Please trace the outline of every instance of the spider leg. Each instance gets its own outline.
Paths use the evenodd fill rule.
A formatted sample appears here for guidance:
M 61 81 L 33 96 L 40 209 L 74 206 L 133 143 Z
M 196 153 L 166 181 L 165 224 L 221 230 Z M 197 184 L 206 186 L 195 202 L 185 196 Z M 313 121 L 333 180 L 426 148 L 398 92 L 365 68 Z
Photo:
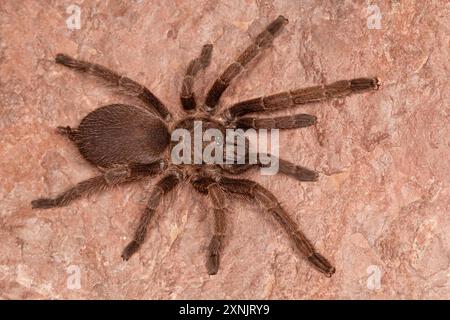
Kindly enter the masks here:
M 237 119 L 234 124 L 236 128 L 249 129 L 247 128 L 260 129 L 290 129 L 306 127 L 310 126 L 315 124 L 317 119 L 315 116 L 307 114 L 295 114 L 297 115 L 278 117 L 268 118 L 242 117 Z
M 200 56 L 190 61 L 183 80 L 181 91 L 180 99 L 182 107 L 185 111 L 191 111 L 196 109 L 196 99 L 193 90 L 194 82 L 194 78 L 200 70 L 204 69 L 210 64 L 211 60 L 212 51 L 213 47 L 212 44 L 207 44 L 203 46 Z
M 55 59 L 56 63 L 60 64 L 78 71 L 92 75 L 102 80 L 107 84 L 116 87 L 126 94 L 131 96 L 135 96 L 145 104 L 147 110 L 158 116 L 164 120 L 170 120 L 171 115 L 166 107 L 149 89 L 128 77 L 122 76 L 107 68 L 97 64 L 75 59 L 67 55 L 59 53 Z
M 129 260 L 132 255 L 137 252 L 144 241 L 147 233 L 147 229 L 148 225 L 153 217 L 158 206 L 163 196 L 173 189 L 181 180 L 181 175 L 177 172 L 170 172 L 160 179 L 157 183 L 152 191 L 145 209 L 140 218 L 139 224 L 135 231 L 133 238 L 125 248 L 122 253 L 121 257 L 126 261 Z
M 225 110 L 221 116 L 231 123 L 235 120 L 248 113 L 273 111 L 292 107 L 298 105 L 320 101 L 328 99 L 347 96 L 351 94 L 364 92 L 370 90 L 375 90 L 379 88 L 379 82 L 378 78 L 356 78 L 356 79 L 336 81 L 330 84 L 298 89 L 279 93 L 263 97 L 259 97 L 236 103 Z
M 249 62 L 272 43 L 274 39 L 279 33 L 285 24 L 289 21 L 281 15 L 273 21 L 259 34 L 251 45 L 246 48 L 234 62 L 230 64 L 214 83 L 208 92 L 205 102 L 206 107 L 208 111 L 213 111 L 216 107 L 222 94 L 230 84 L 234 78 L 238 76 Z
M 211 199 L 213 204 L 214 216 L 214 234 L 212 238 L 208 247 L 208 251 L 207 268 L 209 275 L 213 275 L 217 274 L 219 268 L 220 260 L 220 255 L 222 251 L 223 247 L 223 240 L 225 236 L 226 224 L 226 217 L 225 219 L 226 210 L 224 205 L 225 201 L 225 196 L 223 190 L 215 183 L 208 188 L 208 194 Z
M 54 198 L 41 198 L 31 201 L 32 209 L 45 209 L 66 206 L 74 200 L 102 191 L 121 184 L 140 180 L 148 176 L 156 174 L 162 171 L 162 166 L 160 161 L 147 164 L 119 165 L 106 170 L 103 174 L 81 182 L 63 192 Z
M 226 209 L 224 204 L 225 202 L 225 194 L 216 181 L 216 180 L 211 177 L 197 177 L 192 180 L 192 184 L 196 190 L 203 194 L 207 194 L 213 203 L 214 219 L 214 234 L 208 247 L 207 268 L 209 275 L 215 275 L 218 271 L 220 263 L 220 255 L 223 248 L 223 240 L 225 236 L 226 224 Z
M 225 191 L 246 196 L 249 199 L 254 200 L 257 202 L 270 212 L 279 222 L 291 237 L 298 249 L 316 269 L 325 274 L 327 277 L 331 277 L 335 273 L 335 268 L 328 262 L 329 261 L 316 251 L 311 243 L 299 229 L 296 223 L 282 207 L 274 195 L 269 191 L 254 181 L 243 179 L 234 179 L 226 177 L 221 177 L 219 181 L 220 185 Z
M 275 158 L 273 155 L 267 154 L 266 157 L 271 158 L 272 162 L 269 164 L 265 164 L 260 161 L 260 156 L 258 153 L 257 158 L 257 163 L 255 164 L 250 163 L 240 164 L 235 163 L 233 164 L 225 164 L 221 165 L 221 169 L 226 173 L 235 175 L 240 174 L 250 169 L 260 167 L 268 167 L 272 164 L 274 160 L 278 161 L 278 172 L 276 173 L 281 173 L 291 177 L 299 181 L 304 181 L 313 182 L 318 180 L 319 175 L 316 171 L 294 164 L 289 161 L 279 158 Z
M 284 174 L 293 178 L 299 181 L 304 181 L 313 182 L 318 180 L 319 174 L 315 171 L 292 163 L 284 159 L 278 158 L 279 171 L 277 172 Z M 269 166 L 259 162 L 258 164 L 260 167 L 264 167 Z

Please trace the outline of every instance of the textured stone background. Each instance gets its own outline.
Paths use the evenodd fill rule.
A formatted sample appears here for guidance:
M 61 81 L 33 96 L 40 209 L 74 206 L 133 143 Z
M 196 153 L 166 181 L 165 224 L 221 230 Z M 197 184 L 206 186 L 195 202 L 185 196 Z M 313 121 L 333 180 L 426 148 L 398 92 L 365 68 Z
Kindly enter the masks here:
M 81 30 L 69 30 L 66 25 L 68 1 L 26 1 L 2 0 L 0 6 L 0 298 L 151 298 L 155 299 L 190 298 L 268 298 L 279 299 L 306 298 L 450 298 L 449 267 L 450 220 L 449 179 L 450 138 L 449 121 L 449 7 L 447 1 L 373 1 L 381 8 L 381 30 L 367 28 L 367 1 L 203 1 L 76 1 L 81 9 Z M 274 192 L 320 251 L 334 262 L 338 272 L 330 279 L 319 274 L 297 255 L 286 235 L 270 216 L 251 205 L 230 200 L 228 237 L 219 275 L 207 276 L 204 254 L 213 229 L 208 201 L 185 185 L 165 200 L 141 251 L 126 264 L 119 256 L 133 231 L 153 181 L 120 188 L 60 209 L 31 211 L 30 201 L 39 196 L 53 194 L 96 173 L 69 142 L 54 133 L 56 125 L 76 125 L 84 115 L 102 105 L 130 100 L 52 62 L 58 51 L 103 64 L 146 84 L 177 114 L 180 80 L 187 64 L 207 41 L 214 44 L 213 62 L 196 84 L 198 95 L 202 95 L 217 75 L 266 23 L 282 13 L 291 21 L 281 36 L 224 95 L 222 106 L 247 98 L 293 88 L 361 76 L 379 76 L 384 86 L 377 92 L 301 107 L 294 111 L 315 114 L 320 119 L 317 127 L 281 133 L 281 154 L 288 159 L 323 173 L 317 183 L 302 183 L 280 176 L 264 177 L 255 172 L 247 174 Z M 78 267 L 82 285 L 78 290 L 70 284 Z M 380 287 L 373 291 L 378 271 L 381 275 Z

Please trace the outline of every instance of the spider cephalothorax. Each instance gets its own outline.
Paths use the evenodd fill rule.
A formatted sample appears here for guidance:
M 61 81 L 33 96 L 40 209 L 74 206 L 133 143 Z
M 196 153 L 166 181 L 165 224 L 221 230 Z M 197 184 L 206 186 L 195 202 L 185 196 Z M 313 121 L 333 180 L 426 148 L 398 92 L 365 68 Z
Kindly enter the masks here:
M 174 146 L 170 135 L 177 129 L 183 129 L 193 133 L 196 123 L 202 123 L 202 132 L 208 129 L 216 129 L 223 133 L 228 128 L 291 129 L 310 126 L 316 124 L 316 116 L 305 114 L 279 117 L 257 118 L 245 115 L 252 113 L 269 113 L 294 106 L 376 89 L 379 85 L 377 78 L 361 78 L 339 81 L 329 84 L 293 90 L 239 102 L 227 108 L 221 113 L 216 112 L 220 97 L 235 77 L 240 74 L 247 64 L 265 48 L 271 45 L 272 41 L 288 21 L 281 15 L 267 26 L 243 52 L 225 70 L 214 83 L 206 96 L 204 105 L 198 106 L 193 91 L 194 79 L 198 72 L 208 66 L 211 59 L 212 45 L 208 44 L 204 46 L 200 55 L 189 63 L 182 85 L 180 101 L 186 117 L 173 121 L 171 114 L 162 102 L 144 86 L 97 64 L 75 59 L 63 54 L 56 55 L 56 62 L 72 69 L 92 75 L 127 94 L 139 98 L 143 103 L 143 107 L 119 104 L 104 106 L 93 111 L 83 118 L 77 128 L 58 127 L 58 132 L 66 136 L 75 143 L 83 157 L 101 171 L 100 175 L 79 183 L 53 198 L 42 198 L 32 201 L 32 208 L 48 208 L 65 206 L 75 199 L 122 184 L 140 180 L 158 174 L 165 173 L 154 187 L 131 242 L 127 245 L 122 254 L 123 260 L 128 260 L 140 247 L 145 239 L 147 227 L 155 212 L 162 197 L 183 181 L 189 182 L 199 193 L 207 195 L 212 200 L 215 223 L 213 235 L 208 250 L 207 267 L 209 274 L 217 274 L 223 239 L 226 234 L 226 197 L 237 196 L 256 202 L 273 215 L 285 229 L 302 255 L 318 270 L 330 277 L 336 269 L 321 255 L 314 248 L 272 193 L 257 183 L 250 180 L 233 178 L 233 176 L 255 167 L 265 166 L 261 163 L 229 164 L 200 163 L 186 164 L 175 163 L 171 157 L 171 151 Z M 300 181 L 316 181 L 319 175 L 315 172 L 279 158 L 279 172 L 290 176 Z

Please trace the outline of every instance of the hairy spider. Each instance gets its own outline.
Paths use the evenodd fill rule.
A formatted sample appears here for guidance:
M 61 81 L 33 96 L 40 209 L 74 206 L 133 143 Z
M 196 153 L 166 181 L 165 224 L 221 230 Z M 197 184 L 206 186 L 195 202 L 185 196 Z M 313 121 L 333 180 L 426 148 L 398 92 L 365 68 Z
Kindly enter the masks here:
M 176 165 L 170 160 L 171 132 L 181 127 L 193 132 L 194 121 L 202 121 L 203 129 L 214 128 L 223 132 L 226 128 L 260 128 L 291 129 L 310 126 L 316 124 L 316 117 L 308 114 L 263 118 L 244 116 L 250 113 L 267 113 L 300 105 L 348 95 L 379 88 L 378 78 L 361 78 L 337 81 L 330 84 L 292 90 L 239 102 L 225 109 L 222 113 L 215 115 L 220 97 L 230 84 L 261 51 L 270 46 L 288 20 L 280 15 L 264 29 L 256 38 L 225 70 L 214 83 L 207 94 L 204 105 L 198 106 L 193 91 L 194 77 L 211 62 L 212 44 L 204 45 L 201 54 L 190 62 L 183 80 L 180 99 L 182 108 L 188 115 L 175 122 L 166 106 L 146 87 L 129 78 L 118 74 L 100 65 L 72 58 L 64 54 L 57 54 L 56 63 L 98 78 L 128 95 L 139 98 L 145 107 L 120 104 L 103 106 L 93 111 L 83 118 L 78 128 L 58 127 L 57 132 L 68 137 L 78 148 L 82 156 L 101 171 L 99 175 L 77 184 L 53 198 L 42 198 L 32 201 L 32 208 L 49 208 L 65 206 L 74 200 L 121 184 L 133 182 L 162 173 L 163 177 L 154 186 L 131 242 L 123 249 L 122 258 L 127 261 L 140 247 L 145 239 L 148 226 L 162 198 L 181 182 L 188 181 L 197 191 L 208 196 L 212 202 L 214 210 L 214 233 L 209 245 L 206 265 L 209 274 L 217 274 L 225 235 L 227 219 L 225 201 L 228 196 L 239 196 L 258 203 L 275 217 L 293 240 L 300 253 L 317 269 L 329 277 L 335 272 L 335 268 L 314 247 L 283 208 L 272 193 L 254 181 L 231 177 L 264 164 L 208 164 Z M 316 172 L 291 163 L 279 158 L 279 171 L 300 181 L 316 181 L 319 176 Z

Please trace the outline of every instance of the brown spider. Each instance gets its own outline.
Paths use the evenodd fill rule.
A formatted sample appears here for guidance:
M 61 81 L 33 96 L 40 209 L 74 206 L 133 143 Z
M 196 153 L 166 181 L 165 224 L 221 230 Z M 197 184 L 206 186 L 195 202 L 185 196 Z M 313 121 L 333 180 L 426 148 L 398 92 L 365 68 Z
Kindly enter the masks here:
M 240 74 L 247 64 L 265 48 L 269 47 L 288 20 L 280 15 L 264 29 L 247 48 L 225 70 L 215 82 L 207 94 L 204 106 L 198 108 L 193 91 L 193 81 L 198 72 L 208 66 L 211 60 L 212 44 L 205 45 L 199 57 L 191 61 L 184 77 L 180 99 L 183 110 L 191 114 L 174 123 L 166 106 L 144 86 L 97 64 L 75 59 L 63 54 L 58 54 L 55 59 L 57 63 L 84 73 L 90 74 L 119 89 L 124 93 L 138 98 L 145 104 L 144 108 L 129 105 L 117 104 L 103 106 L 93 111 L 83 118 L 78 128 L 58 127 L 58 132 L 66 136 L 75 143 L 83 157 L 103 173 L 79 183 L 53 198 L 42 198 L 32 201 L 32 208 L 43 208 L 62 207 L 79 198 L 122 184 L 137 181 L 164 172 L 164 176 L 157 182 L 151 193 L 132 240 L 123 250 L 122 258 L 127 261 L 140 247 L 145 239 L 148 226 L 163 196 L 183 181 L 189 181 L 196 190 L 209 196 L 214 206 L 214 232 L 208 250 L 207 268 L 210 275 L 218 273 L 220 254 L 223 249 L 223 241 L 226 231 L 226 210 L 224 205 L 226 196 L 235 195 L 257 202 L 270 212 L 283 226 L 303 256 L 317 269 L 329 277 L 335 272 L 335 268 L 322 255 L 315 251 L 314 247 L 283 208 L 272 193 L 254 181 L 229 177 L 256 167 L 263 167 L 262 163 L 225 165 L 211 164 L 176 165 L 170 160 L 171 134 L 174 129 L 183 128 L 193 132 L 194 121 L 202 121 L 203 129 L 214 128 L 224 132 L 226 128 L 289 129 L 311 126 L 316 123 L 316 116 L 304 114 L 280 117 L 258 118 L 243 116 L 252 113 L 266 113 L 299 105 L 379 88 L 378 78 L 361 78 L 339 81 L 329 84 L 288 91 L 235 103 L 217 116 L 213 115 L 222 94 L 234 78 Z M 319 176 L 316 172 L 293 164 L 279 158 L 279 171 L 301 181 L 316 181 Z

